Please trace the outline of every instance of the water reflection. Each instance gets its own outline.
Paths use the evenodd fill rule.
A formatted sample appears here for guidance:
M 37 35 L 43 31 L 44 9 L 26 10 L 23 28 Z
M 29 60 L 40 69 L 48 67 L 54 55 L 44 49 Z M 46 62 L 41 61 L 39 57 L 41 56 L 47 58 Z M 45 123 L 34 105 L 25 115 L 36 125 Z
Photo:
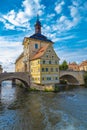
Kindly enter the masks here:
M 87 128 L 87 118 L 86 120 L 87 114 L 87 89 L 76 89 L 73 91 L 64 92 L 56 93 L 52 93 L 34 92 L 30 92 L 30 93 L 25 90 L 18 87 L 16 87 L 12 88 L 12 87 L 8 85 L 9 86 L 3 86 L 1 91 L 0 106 L 0 130 L 44 130 L 86 130 Z

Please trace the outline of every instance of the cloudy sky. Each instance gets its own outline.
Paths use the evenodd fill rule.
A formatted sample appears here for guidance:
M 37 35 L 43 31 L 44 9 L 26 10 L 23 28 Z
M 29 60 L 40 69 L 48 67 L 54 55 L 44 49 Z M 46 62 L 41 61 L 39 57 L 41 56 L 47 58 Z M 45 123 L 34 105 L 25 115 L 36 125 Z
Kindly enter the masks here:
M 56 52 L 60 58 L 60 62 L 61 62 L 66 59 L 68 62 L 77 61 L 75 62 L 79 63 L 82 61 L 87 59 L 87 1 L 85 0 L 34 0 L 1 0 L 0 3 L 0 64 L 3 65 L 4 71 L 14 71 L 14 64 L 16 59 L 23 50 L 22 42 L 24 37 L 27 36 L 27 37 L 33 34 L 34 32 L 34 26 L 36 19 L 37 13 L 39 14 L 40 20 L 42 24 L 42 34 L 46 35 L 46 36 L 54 42 L 55 42 L 54 47 Z

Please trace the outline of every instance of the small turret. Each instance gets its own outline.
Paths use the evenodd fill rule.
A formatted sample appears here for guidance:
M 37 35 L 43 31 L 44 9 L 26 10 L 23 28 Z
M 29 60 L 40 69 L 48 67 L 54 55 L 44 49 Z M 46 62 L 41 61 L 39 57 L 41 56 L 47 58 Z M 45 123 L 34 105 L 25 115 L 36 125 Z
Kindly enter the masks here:
M 37 19 L 35 25 L 35 35 L 37 33 L 41 34 L 41 22 L 39 20 L 39 15 L 37 15 Z

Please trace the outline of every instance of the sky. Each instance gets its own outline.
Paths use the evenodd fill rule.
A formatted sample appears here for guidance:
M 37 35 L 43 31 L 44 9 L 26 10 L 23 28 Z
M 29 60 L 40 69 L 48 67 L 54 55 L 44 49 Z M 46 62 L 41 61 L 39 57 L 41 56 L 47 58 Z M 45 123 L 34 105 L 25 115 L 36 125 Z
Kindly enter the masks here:
M 60 64 L 64 60 L 65 60 L 69 63 L 70 62 L 77 62 L 78 64 L 82 62 L 83 60 L 87 60 L 87 1 L 85 0 L 34 0 L 0 0 L 0 63 L 3 67 L 5 72 L 6 71 L 14 71 L 15 65 L 15 61 L 20 54 L 21 54 L 23 50 L 23 46 L 22 44 L 24 37 L 28 37 L 33 34 L 34 34 L 35 30 L 34 29 L 34 25 L 36 21 L 37 14 L 39 14 L 39 16 L 42 26 L 42 34 L 46 36 L 51 40 L 54 42 L 54 48 L 57 54 L 60 59 Z

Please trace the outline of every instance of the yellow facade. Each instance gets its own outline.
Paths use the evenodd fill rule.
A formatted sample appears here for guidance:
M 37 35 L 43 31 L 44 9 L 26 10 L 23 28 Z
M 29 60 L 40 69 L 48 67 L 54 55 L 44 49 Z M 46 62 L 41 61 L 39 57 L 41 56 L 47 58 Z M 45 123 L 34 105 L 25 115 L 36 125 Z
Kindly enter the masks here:
M 85 61 L 83 61 L 79 66 L 80 71 L 87 71 L 87 60 Z
M 59 83 L 59 59 L 51 46 L 46 50 L 46 51 L 44 55 L 39 59 L 33 60 L 30 62 L 31 69 L 31 73 L 32 81 L 33 83 L 42 84 L 50 84 Z
M 30 62 L 30 70 L 32 82 L 35 83 L 41 84 L 41 63 L 40 65 L 41 60 L 39 59 L 37 59 Z
M 24 59 L 23 52 L 18 58 L 15 63 L 15 72 L 24 72 L 25 71 L 24 68 L 23 57 Z
M 87 71 L 87 65 L 83 65 L 85 66 L 81 66 L 79 67 L 80 71 Z

